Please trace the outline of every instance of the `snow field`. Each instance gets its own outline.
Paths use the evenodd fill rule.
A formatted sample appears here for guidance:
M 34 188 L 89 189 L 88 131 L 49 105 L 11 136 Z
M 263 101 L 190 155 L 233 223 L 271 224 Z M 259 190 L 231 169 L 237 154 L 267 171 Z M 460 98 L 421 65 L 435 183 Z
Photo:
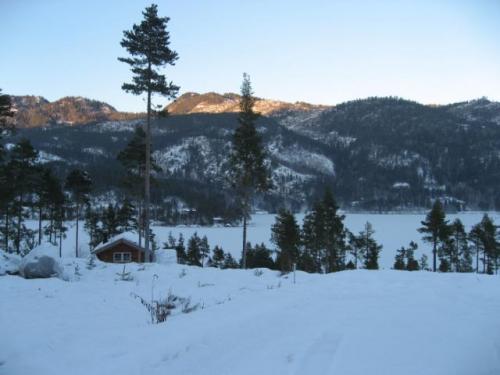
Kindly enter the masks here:
M 500 373 L 500 310 L 499 277 L 470 274 L 434 274 L 427 272 L 386 271 L 349 271 L 325 275 L 298 272 L 295 285 L 291 276 L 282 278 L 277 272 L 264 269 L 259 277 L 254 270 L 221 270 L 168 264 L 126 265 L 135 281 L 117 281 L 123 266 L 98 262 L 96 269 L 86 270 L 84 260 L 67 258 L 62 261 L 69 275 L 78 263 L 81 276 L 73 276 L 69 282 L 56 279 L 26 280 L 16 276 L 0 277 L 1 310 L 0 314 L 0 375 L 40 374 L 131 374 L 318 374 L 495 375 Z M 175 313 L 163 324 L 151 325 L 146 309 L 131 294 L 135 293 L 146 299 L 165 297 L 169 291 L 204 307 L 189 314 Z

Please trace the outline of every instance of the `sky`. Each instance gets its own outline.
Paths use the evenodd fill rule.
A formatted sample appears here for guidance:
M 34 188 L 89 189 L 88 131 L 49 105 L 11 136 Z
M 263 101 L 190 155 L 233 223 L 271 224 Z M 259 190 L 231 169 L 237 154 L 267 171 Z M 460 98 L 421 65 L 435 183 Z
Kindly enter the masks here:
M 397 96 L 427 104 L 444 104 L 486 96 L 491 100 L 500 100 L 500 0 L 284 0 L 158 0 L 159 14 L 170 17 L 171 48 L 180 55 L 177 63 L 162 70 L 168 79 L 181 87 L 181 92 L 239 92 L 243 71 L 250 74 L 256 96 L 293 102 L 298 101 L 331 105 L 350 100 L 374 96 Z M 41 95 L 51 101 L 67 96 L 82 96 L 106 102 L 123 111 L 145 111 L 145 98 L 122 92 L 121 84 L 130 80 L 131 74 L 127 65 L 118 61 L 117 57 L 127 55 L 120 43 L 124 32 L 142 20 L 142 11 L 151 2 L 139 0 L 0 0 L 0 89 L 11 95 Z M 166 99 L 156 97 L 155 104 L 166 104 Z

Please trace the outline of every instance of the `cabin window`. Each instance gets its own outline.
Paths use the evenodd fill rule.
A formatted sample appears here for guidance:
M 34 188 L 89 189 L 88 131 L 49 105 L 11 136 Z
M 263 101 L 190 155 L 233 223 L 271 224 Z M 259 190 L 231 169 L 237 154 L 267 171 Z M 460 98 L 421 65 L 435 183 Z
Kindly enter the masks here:
M 126 262 L 130 262 L 131 260 L 131 253 L 129 252 L 116 252 L 114 253 L 113 254 L 113 262 L 120 263 Z

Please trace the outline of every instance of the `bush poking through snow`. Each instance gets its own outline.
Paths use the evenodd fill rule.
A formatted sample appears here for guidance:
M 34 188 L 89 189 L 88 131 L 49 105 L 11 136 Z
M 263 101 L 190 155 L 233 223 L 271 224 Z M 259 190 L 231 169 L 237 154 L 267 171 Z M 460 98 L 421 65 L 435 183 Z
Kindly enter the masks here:
M 134 278 L 131 273 L 132 272 L 126 272 L 126 266 L 124 265 L 121 273 L 116 273 L 116 274 L 119 278 L 119 280 L 124 281 L 133 281 L 134 279 Z
M 255 269 L 254 274 L 257 277 L 259 277 L 263 275 L 264 274 L 263 270 L 259 269 Z
M 281 288 L 281 281 L 276 285 L 268 285 L 265 287 L 269 290 L 277 289 Z
M 74 273 L 75 277 L 79 278 L 83 275 L 80 273 L 80 269 L 78 264 L 76 264 L 74 269 Z
M 181 269 L 183 270 L 179 273 L 179 278 L 182 278 L 186 276 L 187 275 L 187 271 L 185 269 Z
M 92 270 L 93 269 L 96 267 L 96 258 L 95 254 L 91 254 L 88 258 L 87 260 L 86 267 L 88 270 Z
M 191 299 L 177 296 L 169 292 L 166 298 L 163 299 L 153 300 L 150 303 L 140 296 L 132 292 L 132 296 L 140 301 L 143 306 L 147 309 L 150 314 L 152 324 L 158 324 L 166 321 L 169 315 L 171 315 L 173 310 L 180 308 L 182 313 L 190 313 L 196 310 L 200 307 L 200 304 L 191 305 Z

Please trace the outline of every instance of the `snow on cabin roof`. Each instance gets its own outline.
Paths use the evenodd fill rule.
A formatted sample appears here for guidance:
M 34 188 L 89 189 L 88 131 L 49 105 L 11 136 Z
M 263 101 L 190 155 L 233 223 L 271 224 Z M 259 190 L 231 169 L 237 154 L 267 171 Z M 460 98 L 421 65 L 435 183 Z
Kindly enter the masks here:
M 114 245 L 119 242 L 124 242 L 140 250 L 140 251 L 144 251 L 144 248 L 141 246 L 139 246 L 138 239 L 138 234 L 134 232 L 125 232 L 111 238 L 106 242 L 99 244 L 91 253 L 99 253 L 106 250 Z

